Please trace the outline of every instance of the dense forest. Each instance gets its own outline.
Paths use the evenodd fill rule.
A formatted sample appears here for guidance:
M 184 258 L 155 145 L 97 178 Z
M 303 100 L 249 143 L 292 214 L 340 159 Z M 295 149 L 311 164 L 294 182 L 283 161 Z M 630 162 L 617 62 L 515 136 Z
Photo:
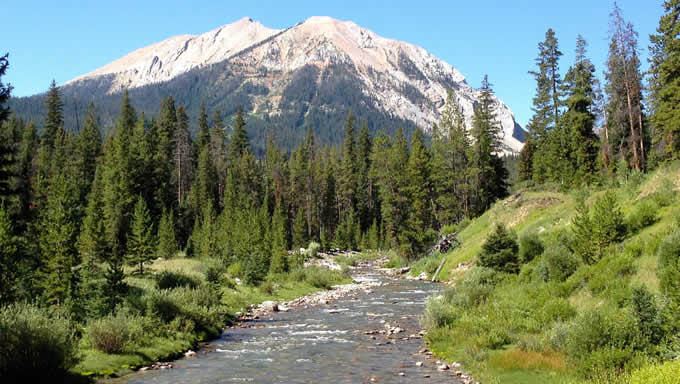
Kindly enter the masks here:
M 244 110 L 239 106 L 231 122 L 224 119 L 232 114 L 200 105 L 198 121 L 190 121 L 185 105 L 176 105 L 172 95 L 164 95 L 154 118 L 138 112 L 133 93 L 124 92 L 115 123 L 103 130 L 96 106 L 91 103 L 77 130 L 66 129 L 63 96 L 54 81 L 49 88 L 41 122 L 21 120 L 7 107 L 12 87 L 0 83 L 0 321 L 1 343 L 19 351 L 18 343 L 52 346 L 42 372 L 62 373 L 78 364 L 78 346 L 111 355 L 134 349 L 135 331 L 161 340 L 183 332 L 193 341 L 213 335 L 225 319 L 219 292 L 236 278 L 251 287 L 270 285 L 272 277 L 297 274 L 306 254 L 300 248 L 360 250 L 391 249 L 403 261 L 417 261 L 442 232 L 451 232 L 481 216 L 512 189 L 547 187 L 564 192 L 608 184 L 625 174 L 650 172 L 680 157 L 680 72 L 678 68 L 678 0 L 664 2 L 666 12 L 652 41 L 648 93 L 640 69 L 637 34 L 616 6 L 612 14 L 612 31 L 604 85 L 598 81 L 594 64 L 588 59 L 585 38 L 577 39 L 575 59 L 563 77 L 559 69 L 560 51 L 555 33 L 551 28 L 539 44 L 535 70 L 534 115 L 528 126 L 527 142 L 516 161 L 503 157 L 491 83 L 485 76 L 470 128 L 466 124 L 458 101 L 450 92 L 440 120 L 427 139 L 419 129 L 409 137 L 400 129 L 395 132 L 380 131 L 374 122 L 360 121 L 350 112 L 346 115 L 341 145 L 333 146 L 316 135 L 325 128 L 310 125 L 302 144 L 288 151 L 273 134 L 268 135 L 263 150 L 255 150 L 247 126 Z M 591 215 L 584 201 L 574 222 L 578 244 L 555 258 L 568 261 L 577 254 L 590 266 L 603 259 L 604 249 L 622 237 L 623 219 L 617 215 L 616 202 L 605 196 Z M 478 264 L 506 274 L 520 273 L 519 247 L 506 239 L 512 235 L 500 225 L 484 246 Z M 150 261 L 181 259 L 208 261 L 201 282 L 175 272 L 148 277 Z M 11 357 L 0 357 L 0 376 L 31 373 Z M 677 300 L 676 269 L 668 269 L 663 294 L 674 305 Z M 677 335 L 678 321 L 674 318 L 663 324 L 665 335 Z M 650 292 L 637 293 L 635 306 L 648 306 Z M 9 55 L 0 58 L 0 80 L 9 67 Z M 105 342 L 110 334 L 127 335 L 125 341 Z M 517 173 L 518 183 L 509 185 L 510 173 Z M 139 293 L 152 281 L 156 289 Z M 656 338 L 657 328 L 644 330 Z

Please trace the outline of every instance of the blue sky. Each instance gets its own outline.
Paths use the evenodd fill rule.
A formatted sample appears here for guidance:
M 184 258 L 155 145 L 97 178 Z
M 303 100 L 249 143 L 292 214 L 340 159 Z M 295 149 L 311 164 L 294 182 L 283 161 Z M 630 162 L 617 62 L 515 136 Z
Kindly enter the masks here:
M 536 86 L 527 71 L 533 69 L 538 45 L 549 26 L 555 30 L 564 55 L 561 62 L 562 73 L 566 72 L 572 60 L 576 37 L 580 32 L 589 43 L 589 53 L 601 77 L 607 53 L 608 16 L 614 2 L 609 0 L 510 0 L 386 1 L 378 0 L 348 1 L 204 0 L 196 1 L 180 0 L 54 1 L 8 0 L 0 7 L 4 25 L 0 38 L 0 53 L 10 52 L 10 69 L 2 82 L 10 82 L 15 87 L 13 96 L 23 96 L 44 92 L 53 78 L 60 84 L 104 65 L 134 50 L 179 34 L 199 34 L 248 16 L 271 28 L 285 28 L 314 15 L 323 15 L 354 22 L 385 37 L 401 40 L 421 46 L 458 69 L 473 87 L 478 87 L 484 74 L 488 74 L 497 94 L 514 112 L 518 122 L 524 126 L 531 116 L 531 100 Z M 640 36 L 641 56 L 646 60 L 650 33 L 654 32 L 662 12 L 661 0 L 618 0 L 625 18 L 633 23 Z

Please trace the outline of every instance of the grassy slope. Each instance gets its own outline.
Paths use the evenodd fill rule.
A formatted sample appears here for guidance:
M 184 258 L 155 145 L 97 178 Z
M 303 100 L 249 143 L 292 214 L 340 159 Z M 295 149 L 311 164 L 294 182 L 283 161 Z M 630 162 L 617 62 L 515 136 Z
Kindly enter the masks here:
M 482 216 L 472 221 L 458 236 L 463 245 L 447 254 L 445 265 L 438 278 L 453 284 L 465 275 L 467 268 L 456 268 L 461 263 L 473 263 L 493 223 L 502 222 L 519 234 L 531 231 L 538 232 L 543 240 L 564 229 L 568 229 L 571 218 L 575 215 L 576 200 L 575 193 L 565 193 L 523 190 L 496 204 Z M 519 383 L 572 382 L 579 381 L 568 371 L 565 357 L 556 353 L 550 356 L 542 356 L 538 353 L 521 351 L 512 345 L 507 345 L 497 350 L 492 350 L 483 358 L 483 362 L 466 364 L 466 368 L 486 382 Z M 654 251 L 662 233 L 668 230 L 680 214 L 680 203 L 676 197 L 672 205 L 658 210 L 656 223 L 626 238 L 621 246 L 625 247 L 635 243 L 643 249 L 641 255 L 633 260 L 633 273 L 623 279 L 630 286 L 642 283 L 655 293 L 660 292 L 656 275 L 657 259 Z M 665 179 L 673 183 L 677 191 L 680 187 L 680 167 L 678 163 L 650 174 L 639 184 L 632 182 L 616 189 L 617 196 L 624 215 L 628 215 L 636 203 L 655 192 Z M 451 328 L 438 328 L 431 331 L 427 337 L 432 350 L 438 355 L 448 360 L 463 362 L 472 360 L 470 354 L 481 353 L 464 335 L 457 332 L 455 323 Z M 568 301 L 577 311 L 596 305 L 607 298 L 596 296 L 601 293 L 587 287 L 575 290 Z M 588 193 L 590 204 L 601 194 L 602 190 L 593 190 Z M 514 292 L 495 292 L 498 297 L 512 297 Z M 594 265 L 592 270 L 580 269 L 577 273 L 599 273 Z M 420 273 L 424 262 L 419 262 L 414 273 Z M 520 306 L 532 307 L 531 301 Z M 516 298 L 522 294 L 518 290 Z
M 134 350 L 118 354 L 109 354 L 101 352 L 89 346 L 83 340 L 82 360 L 72 371 L 87 375 L 104 376 L 121 375 L 141 366 L 148 365 L 156 361 L 166 361 L 181 356 L 183 352 L 195 346 L 195 340 L 188 335 L 178 335 L 175 339 L 154 338 L 149 346 L 141 347 Z M 257 287 L 238 285 L 232 288 L 222 286 L 222 303 L 226 312 L 233 317 L 236 312 L 243 312 L 250 304 L 258 304 L 266 300 L 285 301 L 302 296 L 324 289 L 314 285 L 307 280 L 294 278 L 293 273 L 288 273 L 269 278 L 276 284 L 271 284 L 272 290 L 267 290 Z M 178 272 L 194 277 L 205 282 L 205 272 L 210 264 L 197 259 L 178 257 L 173 259 L 154 262 L 143 278 L 138 276 L 131 276 L 133 268 L 126 270 L 127 275 L 126 282 L 132 287 L 140 289 L 145 292 L 156 289 L 155 282 L 152 277 L 153 272 L 167 271 Z M 349 279 L 332 276 L 328 279 L 334 279 L 333 284 L 348 283 Z M 225 324 L 229 323 L 229 319 L 225 319 Z

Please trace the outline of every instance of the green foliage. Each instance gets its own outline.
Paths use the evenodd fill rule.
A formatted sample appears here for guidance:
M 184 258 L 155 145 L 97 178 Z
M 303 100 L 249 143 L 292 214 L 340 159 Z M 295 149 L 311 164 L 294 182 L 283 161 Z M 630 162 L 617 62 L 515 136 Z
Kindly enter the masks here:
M 173 257 L 176 253 L 178 248 L 175 231 L 174 217 L 173 210 L 162 214 L 158 228 L 158 241 L 157 256 L 166 259 Z
M 676 361 L 669 361 L 662 364 L 647 366 L 634 371 L 630 376 L 628 383 L 631 384 L 672 384 L 676 382 L 678 377 L 680 377 L 680 362 Z
M 516 236 L 513 231 L 508 231 L 505 225 L 498 223 L 486 239 L 478 256 L 479 261 L 479 265 L 508 273 L 517 273 L 519 270 L 519 262 L 518 255 L 519 247 L 517 243 Z
M 655 223 L 657 219 L 656 215 L 659 208 L 658 204 L 653 200 L 645 200 L 635 205 L 632 212 L 626 217 L 625 222 L 627 228 L 630 233 L 635 233 Z
M 542 254 L 544 250 L 544 246 L 537 233 L 531 232 L 522 234 L 519 238 L 519 259 L 521 263 L 528 263 L 530 262 Z
M 612 192 L 608 190 L 602 197 L 598 198 L 593 206 L 592 211 L 587 208 L 584 201 L 579 202 L 573 222 L 574 243 L 573 248 L 586 264 L 593 264 L 603 256 L 605 250 L 609 245 L 622 239 L 625 232 L 624 219 L 616 199 L 616 195 Z
M 12 304 L 0 308 L 0 344 L 2 348 L 0 355 L 0 378 L 11 381 L 22 382 L 45 382 L 66 376 L 68 372 L 79 360 L 76 324 L 64 313 L 56 309 L 46 309 L 28 304 Z
M 0 206 L 0 253 L 2 256 L 0 259 L 0 304 L 10 303 L 14 298 L 15 285 L 17 277 L 18 238 L 14 234 L 14 230 L 9 216 L 4 207 Z
M 164 290 L 165 289 L 172 289 L 180 287 L 196 288 L 200 285 L 200 281 L 193 277 L 183 273 L 178 272 L 166 271 L 162 271 L 156 275 L 156 281 L 158 289 Z
M 538 268 L 539 276 L 545 281 L 556 281 L 560 282 L 564 281 L 574 273 L 579 268 L 579 261 L 565 245 L 560 244 L 548 249 L 544 254 Z
M 110 315 L 93 321 L 88 324 L 85 330 L 85 337 L 94 348 L 105 353 L 113 354 L 123 352 L 127 345 L 132 342 L 141 338 L 143 331 L 139 318 L 120 311 L 114 315 Z
M 661 341 L 664 335 L 663 326 L 663 320 L 654 296 L 643 286 L 633 288 L 631 301 L 633 309 L 633 313 L 637 321 L 638 328 L 644 338 L 646 338 L 651 345 L 658 345 Z
M 129 260 L 130 264 L 138 266 L 140 275 L 144 273 L 143 264 L 151 260 L 154 256 L 155 244 L 155 240 L 153 232 L 153 226 L 151 218 L 145 202 L 141 195 L 140 195 L 135 206 L 135 210 L 129 238 L 128 251 L 129 249 Z
M 664 237 L 657 250 L 658 264 L 658 274 L 661 291 L 670 302 L 670 311 L 678 320 L 677 312 L 680 307 L 680 230 L 675 230 Z

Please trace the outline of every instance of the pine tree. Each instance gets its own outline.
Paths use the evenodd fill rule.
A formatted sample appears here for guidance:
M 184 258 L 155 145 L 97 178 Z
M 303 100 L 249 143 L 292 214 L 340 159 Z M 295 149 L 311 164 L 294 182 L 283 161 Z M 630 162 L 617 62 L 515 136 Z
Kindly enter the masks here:
M 125 276 L 122 257 L 118 257 L 114 256 L 107 259 L 107 269 L 105 272 L 105 281 L 103 289 L 104 299 L 105 305 L 109 313 L 113 313 L 118 306 L 123 302 L 127 290 L 127 286 L 124 280 Z
M 155 241 L 153 231 L 153 225 L 151 217 L 145 201 L 140 194 L 135 205 L 134 214 L 129 237 L 129 261 L 131 265 L 135 265 L 139 267 L 139 274 L 143 276 L 143 264 L 153 258 L 155 249 Z
M 63 171 L 55 174 L 50 184 L 50 191 L 47 205 L 42 213 L 41 224 L 40 245 L 45 262 L 43 272 L 42 286 L 48 301 L 57 305 L 62 305 L 71 295 L 74 275 L 72 268 L 79 264 L 76 256 L 77 218 L 76 214 L 77 196 L 74 180 L 67 175 L 68 168 Z
M 519 165 L 518 177 L 519 181 L 527 181 L 533 179 L 533 158 L 536 148 L 536 146 L 530 134 L 527 134 L 527 138 L 520 152 Z
M 559 120 L 559 110 L 561 103 L 561 95 L 559 91 L 561 81 L 559 71 L 559 58 L 563 55 L 559 49 L 557 39 L 553 30 L 549 28 L 545 36 L 545 40 L 538 45 L 539 54 L 536 59 L 537 71 L 528 72 L 536 78 L 536 94 L 533 99 L 533 105 L 532 109 L 534 113 L 527 127 L 530 139 L 534 141 L 536 147 L 532 154 L 532 176 L 535 181 L 541 183 L 545 181 L 550 163 L 548 148 L 548 138 L 551 130 L 556 127 Z
M 360 220 L 362 231 L 367 230 L 373 221 L 376 207 L 375 185 L 369 174 L 371 165 L 370 161 L 371 149 L 372 145 L 371 140 L 366 122 L 364 122 L 359 132 L 358 145 L 357 180 L 356 198 L 358 215 Z
M 553 152 L 563 154 L 555 158 L 551 168 L 559 168 L 560 181 L 568 181 L 572 184 L 588 183 L 592 180 L 597 170 L 598 139 L 594 131 L 594 126 L 596 117 L 594 113 L 594 76 L 595 70 L 594 66 L 586 56 L 586 41 L 578 35 L 575 64 L 569 70 L 565 76 L 564 83 L 564 93 L 566 97 L 567 110 L 561 118 L 559 127 L 563 132 L 564 140 L 555 139 L 555 147 L 562 148 Z
M 206 147 L 201 152 L 198 159 L 198 163 L 196 171 L 196 176 L 194 179 L 189 199 L 193 209 L 200 217 L 202 214 L 201 206 L 209 206 L 214 210 L 218 201 L 217 178 L 213 160 L 211 156 L 210 149 Z
M 49 148 L 53 148 L 57 130 L 61 128 L 64 122 L 63 115 L 63 103 L 61 99 L 60 91 L 56 84 L 56 80 L 52 80 L 47 94 L 45 107 L 46 113 L 42 136 L 43 144 Z
M 307 226 L 304 214 L 304 211 L 302 207 L 299 207 L 296 214 L 294 223 L 293 236 L 293 248 L 306 248 L 308 243 L 307 230 Z
M 249 146 L 248 135 L 246 131 L 246 124 L 243 115 L 243 110 L 241 106 L 239 106 L 235 117 L 233 129 L 231 136 L 229 155 L 229 160 L 233 163 L 238 161 L 245 151 L 249 150 Z
M 15 235 L 11 219 L 5 208 L 0 203 L 0 305 L 10 303 L 15 299 L 16 291 L 17 268 L 18 246 L 18 239 Z
M 435 125 L 433 129 L 432 142 L 433 157 L 432 178 L 436 192 L 437 218 L 439 222 L 444 225 L 454 223 L 469 215 L 469 177 L 468 173 L 470 145 L 463 112 L 453 92 L 449 91 L 446 102 L 439 125 Z
M 173 180 L 176 187 L 176 198 L 177 206 L 180 207 L 183 205 L 190 187 L 193 176 L 193 169 L 191 137 L 189 131 L 189 121 L 184 106 L 180 106 L 177 110 L 177 120 L 176 129 L 174 135 L 174 165 Z
M 286 272 L 288 268 L 287 258 L 288 254 L 288 248 L 287 241 L 288 237 L 287 228 L 286 217 L 281 206 L 277 206 L 272 221 L 272 251 L 270 267 L 270 273 L 277 273 Z
M 19 147 L 17 169 L 17 179 L 18 181 L 17 190 L 19 202 L 19 211 L 16 222 L 19 227 L 25 227 L 34 217 L 31 206 L 33 199 L 32 183 L 34 176 L 34 160 L 38 146 L 38 136 L 34 121 L 30 121 L 24 130 L 21 142 Z
M 150 132 L 154 150 L 153 161 L 154 164 L 153 169 L 154 176 L 153 185 L 155 186 L 154 205 L 152 210 L 157 214 L 164 209 L 169 209 L 176 200 L 176 189 L 172 188 L 173 170 L 174 136 L 177 123 L 177 114 L 174 99 L 170 97 L 161 101 L 160 113 L 158 123 L 151 126 L 155 129 Z
M 225 206 L 223 199 L 226 180 L 227 164 L 227 153 L 226 136 L 220 110 L 216 109 L 213 114 L 212 123 L 210 130 L 210 153 L 213 160 L 213 167 L 216 172 L 216 180 L 218 201 L 215 202 L 221 207 Z
M 157 239 L 158 237 L 157 256 L 166 259 L 172 258 L 177 253 L 178 247 L 175 231 L 174 214 L 172 210 L 163 212 L 159 223 Z
M 209 126 L 205 103 L 202 103 L 200 107 L 199 118 L 198 124 L 199 128 L 198 134 L 196 140 L 196 147 L 194 151 L 195 154 L 200 154 L 203 149 L 207 147 L 210 143 L 210 128 Z
M 83 128 L 78 134 L 76 142 L 78 158 L 77 162 L 81 177 L 81 201 L 84 204 L 87 197 L 90 192 L 91 186 L 95 176 L 95 172 L 99 158 L 102 152 L 102 139 L 94 104 L 91 103 L 88 108 L 88 113 Z
M 415 256 L 422 252 L 432 234 L 430 230 L 432 222 L 432 203 L 433 195 L 432 191 L 430 154 L 425 146 L 423 134 L 420 130 L 416 130 L 411 140 L 411 151 L 406 169 L 407 184 L 405 191 L 409 199 L 410 205 L 407 218 L 406 229 L 401 233 L 400 240 L 404 251 L 411 257 Z
M 480 214 L 487 210 L 496 199 L 504 197 L 507 193 L 507 173 L 504 169 L 501 158 L 497 155 L 501 152 L 500 126 L 497 120 L 495 109 L 495 102 L 492 89 L 487 77 L 485 75 L 482 85 L 481 92 L 478 103 L 474 111 L 471 134 L 473 139 L 470 162 L 471 182 L 471 191 L 475 191 L 471 195 L 471 212 L 476 215 Z
M 9 117 L 9 107 L 5 106 L 10 97 L 13 87 L 9 84 L 5 85 L 2 81 L 2 77 L 6 75 L 6 71 L 7 71 L 9 67 L 8 52 L 4 56 L 0 56 L 0 125 Z
M 104 160 L 103 179 L 106 180 L 102 193 L 103 201 L 103 215 L 105 222 L 107 241 L 112 257 L 122 259 L 125 253 L 131 215 L 135 200 L 133 189 L 134 183 L 133 176 L 133 166 L 130 151 L 130 143 L 136 121 L 136 114 L 129 100 L 127 90 L 123 95 L 120 113 L 115 130 L 105 153 Z
M 664 15 L 660 18 L 656 33 L 650 36 L 651 44 L 650 49 L 650 70 L 651 102 L 653 109 L 651 121 L 654 125 L 654 142 L 659 143 L 663 148 L 663 153 L 666 158 L 680 158 L 680 111 L 677 107 L 680 103 L 680 0 L 667 0 L 663 2 Z
M 105 221 L 101 214 L 104 208 L 103 193 L 104 185 L 103 174 L 103 166 L 99 165 L 95 171 L 95 176 L 89 196 L 84 220 L 82 224 L 78 242 L 78 246 L 80 257 L 83 262 L 87 267 L 91 267 L 96 263 L 105 260 L 105 256 L 107 252 L 107 243 Z
M 610 17 L 610 47 L 607 65 L 606 77 L 607 81 L 606 90 L 609 102 L 607 106 L 609 148 L 618 148 L 617 157 L 626 159 L 632 168 L 644 171 L 646 158 L 644 144 L 645 130 L 642 101 L 640 65 L 637 44 L 637 34 L 632 25 L 624 20 L 620 9 L 616 3 Z
M 339 174 L 337 190 L 338 196 L 338 210 L 341 217 L 349 212 L 350 208 L 354 210 L 355 204 L 355 200 L 357 185 L 357 161 L 355 147 L 354 127 L 355 121 L 354 117 L 350 112 L 347 117 L 345 124 L 345 131 L 344 136 L 342 161 Z

